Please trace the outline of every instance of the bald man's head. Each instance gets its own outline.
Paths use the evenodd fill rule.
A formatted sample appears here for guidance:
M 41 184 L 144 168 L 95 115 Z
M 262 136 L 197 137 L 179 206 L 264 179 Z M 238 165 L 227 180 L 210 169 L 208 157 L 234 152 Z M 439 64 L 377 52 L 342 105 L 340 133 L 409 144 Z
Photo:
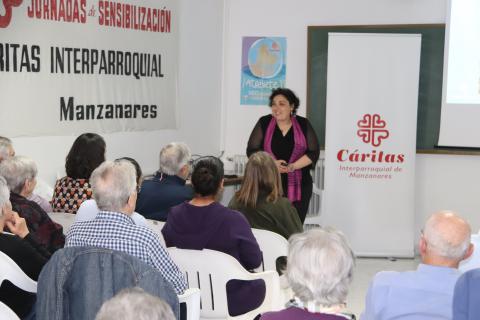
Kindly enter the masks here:
M 433 214 L 426 222 L 423 234 L 424 241 L 426 242 L 426 246 L 425 250 L 426 254 L 433 255 L 446 259 L 454 261 L 459 261 L 464 259 L 468 253 L 470 245 L 471 230 L 469 224 L 463 219 L 454 213 L 445 211 Z

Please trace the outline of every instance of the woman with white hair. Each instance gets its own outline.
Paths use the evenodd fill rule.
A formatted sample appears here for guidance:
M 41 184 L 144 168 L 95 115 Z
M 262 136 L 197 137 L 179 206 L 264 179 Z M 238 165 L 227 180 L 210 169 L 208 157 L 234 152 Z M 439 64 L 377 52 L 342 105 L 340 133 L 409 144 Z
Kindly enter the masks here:
M 5 159 L 7 159 L 12 157 L 15 155 L 15 151 L 13 148 L 12 142 L 9 138 L 1 136 L 0 137 L 0 162 Z
M 37 280 L 42 268 L 51 255 L 40 245 L 34 239 L 29 232 L 24 218 L 20 218 L 16 212 L 12 211 L 11 205 L 9 199 L 9 191 L 5 179 L 0 176 L 0 251 L 7 255 L 32 279 Z M 16 287 L 8 281 L 4 281 L 0 287 L 0 300 L 8 306 L 21 318 L 26 317 L 30 312 L 35 301 L 35 294 L 26 292 Z M 6 227 L 11 233 L 2 231 Z
M 289 283 L 295 295 L 288 308 L 277 312 L 269 312 L 262 315 L 261 320 L 340 320 L 351 319 L 352 316 L 342 313 L 345 309 L 349 283 L 351 282 L 355 260 L 354 256 L 343 234 L 331 228 L 320 228 L 293 235 L 289 241 L 288 260 L 286 274 Z
M 165 301 L 148 293 L 139 287 L 133 287 L 124 289 L 118 293 L 112 298 L 105 302 L 97 314 L 95 320 L 175 320 L 175 317 L 171 308 Z
M 13 209 L 22 217 L 26 219 L 28 227 L 36 239 L 52 253 L 56 250 L 64 246 L 65 239 L 62 226 L 53 222 L 46 212 L 35 202 L 27 199 L 32 193 L 36 185 L 37 167 L 35 163 L 32 159 L 21 156 L 15 156 L 0 163 L 0 176 L 4 177 L 10 190 L 10 199 Z
M 42 193 L 43 195 L 51 193 L 51 188 L 44 181 L 39 181 L 40 183 L 35 186 L 35 192 L 32 192 L 27 198 L 32 201 L 36 202 L 45 212 L 52 212 L 52 207 L 49 201 L 38 193 Z M 15 150 L 13 147 L 12 141 L 6 137 L 0 136 L 0 163 L 4 160 L 9 159 L 15 156 Z

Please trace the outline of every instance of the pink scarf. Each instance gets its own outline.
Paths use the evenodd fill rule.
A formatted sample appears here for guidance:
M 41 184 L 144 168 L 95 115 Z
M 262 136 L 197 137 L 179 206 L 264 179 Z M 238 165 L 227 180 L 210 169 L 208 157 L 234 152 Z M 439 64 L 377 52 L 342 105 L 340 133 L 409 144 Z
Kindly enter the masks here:
M 295 115 L 291 119 L 294 138 L 294 147 L 288 163 L 293 163 L 303 156 L 307 148 L 306 139 Z M 300 168 L 292 172 L 288 172 L 288 190 L 287 194 L 290 201 L 291 202 L 301 201 L 301 194 L 302 172 Z M 272 151 L 271 146 L 274 131 L 277 124 L 275 119 L 273 116 L 267 128 L 265 135 L 263 150 L 268 153 L 275 159 L 276 158 Z

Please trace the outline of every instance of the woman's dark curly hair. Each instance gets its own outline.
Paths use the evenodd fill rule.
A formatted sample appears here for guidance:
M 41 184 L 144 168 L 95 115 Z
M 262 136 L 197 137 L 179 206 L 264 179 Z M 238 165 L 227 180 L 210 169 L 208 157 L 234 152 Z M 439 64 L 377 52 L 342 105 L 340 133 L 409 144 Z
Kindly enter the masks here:
M 193 172 L 191 178 L 193 188 L 195 193 L 201 196 L 207 196 L 216 195 L 220 187 L 221 183 L 224 176 L 224 167 L 223 162 L 219 159 L 215 157 L 210 156 L 208 157 L 203 157 L 196 160 L 193 166 L 194 166 Z
M 65 167 L 67 176 L 74 179 L 89 179 L 90 176 L 93 170 L 97 168 L 101 163 L 105 161 L 105 155 L 106 145 L 104 140 L 100 135 L 93 133 L 84 133 L 78 137 L 74 142 L 66 158 L 66 162 Z
M 293 91 L 287 88 L 275 88 L 277 89 L 273 89 L 271 94 L 269 98 L 269 106 L 271 107 L 273 103 L 273 99 L 278 95 L 282 95 L 289 101 L 290 105 L 293 105 L 293 114 L 296 114 L 296 112 L 300 104 L 300 100 L 299 99 Z

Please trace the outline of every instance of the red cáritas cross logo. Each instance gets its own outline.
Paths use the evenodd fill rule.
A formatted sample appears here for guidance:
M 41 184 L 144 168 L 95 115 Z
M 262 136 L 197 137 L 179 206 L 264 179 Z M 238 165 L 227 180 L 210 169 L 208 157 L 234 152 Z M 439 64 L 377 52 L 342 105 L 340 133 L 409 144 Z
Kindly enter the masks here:
M 10 23 L 12 16 L 12 7 L 17 7 L 21 4 L 23 0 L 0 0 L 3 4 L 4 10 L 4 15 L 1 15 L 1 12 L 0 15 L 0 28 L 6 28 Z
M 358 137 L 360 137 L 364 143 L 371 144 L 375 147 L 379 147 L 383 140 L 389 137 L 389 132 L 386 128 L 386 121 L 382 120 L 379 114 L 365 114 L 362 119 L 357 122 L 359 128 L 357 132 Z

